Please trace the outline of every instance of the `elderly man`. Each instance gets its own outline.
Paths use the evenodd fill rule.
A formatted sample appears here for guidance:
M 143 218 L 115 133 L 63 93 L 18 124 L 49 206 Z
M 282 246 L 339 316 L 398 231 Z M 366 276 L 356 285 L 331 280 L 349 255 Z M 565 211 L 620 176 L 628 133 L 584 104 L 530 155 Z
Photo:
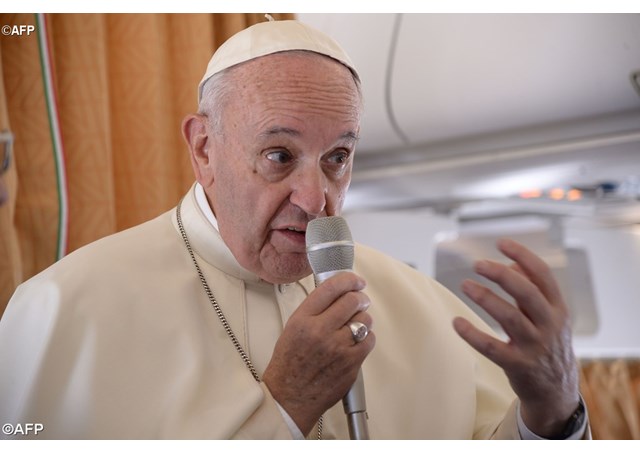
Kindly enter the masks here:
M 500 322 L 511 339 L 507 344 L 497 339 L 466 306 L 434 281 L 373 250 L 357 245 L 354 273 L 340 273 L 315 287 L 305 250 L 305 232 L 311 219 L 339 214 L 349 185 L 362 108 L 359 77 L 347 54 L 328 37 L 296 21 L 260 23 L 232 37 L 214 54 L 199 88 L 199 112 L 186 117 L 182 124 L 197 182 L 175 209 L 149 222 L 80 249 L 18 288 L 0 325 L 0 421 L 4 423 L 42 423 L 41 438 L 350 438 L 341 402 L 362 367 L 368 412 L 368 429 L 372 439 L 585 437 L 589 431 L 580 396 L 566 308 L 546 265 L 516 242 L 504 241 L 500 249 L 518 264 L 510 268 L 494 262 L 479 262 L 478 272 L 502 285 L 518 301 L 515 307 L 475 283 L 465 282 L 465 291 Z M 348 325 L 357 320 L 370 331 L 364 339 L 354 335 Z

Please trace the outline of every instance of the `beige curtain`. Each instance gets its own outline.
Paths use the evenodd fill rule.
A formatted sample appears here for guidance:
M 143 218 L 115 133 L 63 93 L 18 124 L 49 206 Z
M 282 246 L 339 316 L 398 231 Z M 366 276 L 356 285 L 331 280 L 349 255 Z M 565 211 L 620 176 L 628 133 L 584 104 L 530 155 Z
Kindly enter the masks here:
M 640 439 L 640 360 L 620 360 L 594 361 L 582 362 L 581 390 L 589 411 L 594 439 Z
M 261 14 L 51 14 L 46 16 L 53 63 L 53 73 L 65 159 L 69 216 L 68 252 L 104 236 L 148 220 L 171 208 L 194 181 L 188 155 L 180 133 L 182 116 L 197 109 L 197 85 L 215 48 L 233 33 L 265 19 Z M 18 284 L 52 264 L 56 258 L 59 213 L 58 190 L 37 38 L 33 32 L 27 36 L 0 36 L 0 129 L 9 128 L 15 135 L 14 162 L 5 179 L 10 191 L 10 201 L 0 208 L 0 315 Z M 0 25 L 37 25 L 34 14 L 0 14 Z M 277 19 L 294 18 L 289 14 L 271 14 Z

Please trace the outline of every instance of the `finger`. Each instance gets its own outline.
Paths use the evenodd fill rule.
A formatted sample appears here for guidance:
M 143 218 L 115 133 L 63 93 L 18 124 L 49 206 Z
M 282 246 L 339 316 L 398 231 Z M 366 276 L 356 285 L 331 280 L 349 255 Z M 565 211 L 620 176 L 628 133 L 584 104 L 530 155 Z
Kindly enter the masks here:
M 472 280 L 465 280 L 461 286 L 466 295 L 482 308 L 492 317 L 498 322 L 508 336 L 515 342 L 521 344 L 535 340 L 537 330 L 530 320 L 524 314 L 514 306 L 498 296 L 492 291 L 484 286 Z
M 361 311 L 357 313 L 349 320 L 349 322 L 353 321 L 360 322 L 366 325 L 369 330 L 373 330 L 373 320 L 372 316 L 368 313 L 363 311 Z
M 322 313 L 316 316 L 322 316 L 327 323 L 328 327 L 338 329 L 360 313 L 364 313 L 369 307 L 371 302 L 367 295 L 360 291 L 351 291 L 341 296 L 335 301 Z
M 556 280 L 553 276 L 550 269 L 546 263 L 538 256 L 521 244 L 511 239 L 503 238 L 498 241 L 497 245 L 499 250 L 506 256 L 514 261 L 525 275 L 534 283 L 549 302 L 553 305 L 565 304 Z
M 352 339 L 354 343 L 353 346 L 359 350 L 360 354 L 363 357 L 362 362 L 367 356 L 374 348 L 376 343 L 376 337 L 374 331 L 370 330 L 366 338 L 362 342 L 357 343 Z
M 514 271 L 527 278 L 529 278 L 519 265 L 516 263 L 512 263 L 510 266 Z
M 353 291 L 362 291 L 366 286 L 365 280 L 352 272 L 340 272 L 340 273 L 326 280 L 316 288 L 298 308 L 301 314 L 310 315 L 317 315 L 323 312 L 344 294 Z
M 346 344 L 352 347 L 356 346 L 365 350 L 361 353 L 368 354 L 372 350 L 375 343 L 375 337 L 373 329 L 368 326 L 370 325 L 365 322 L 359 321 L 363 323 L 368 328 L 366 337 L 359 342 L 356 341 L 349 325 L 354 320 L 351 320 L 341 329 L 340 333 L 345 342 L 342 344 Z
M 518 307 L 525 315 L 529 319 L 536 325 L 546 325 L 549 321 L 552 314 L 550 310 L 550 306 L 548 301 L 536 285 L 525 276 L 508 266 L 504 264 L 488 260 L 480 260 L 475 265 L 475 270 L 478 274 L 483 276 L 496 283 L 510 295 L 513 297 Z
M 346 322 L 342 329 L 345 333 L 345 337 L 352 342 L 355 342 L 350 326 L 351 322 L 356 322 L 364 324 L 366 327 L 369 334 L 373 331 L 373 319 L 368 313 L 364 312 L 359 312 Z
M 502 368 L 507 367 L 516 360 L 513 350 L 505 343 L 481 331 L 464 318 L 456 317 L 453 321 L 453 326 L 458 335 L 477 351 Z

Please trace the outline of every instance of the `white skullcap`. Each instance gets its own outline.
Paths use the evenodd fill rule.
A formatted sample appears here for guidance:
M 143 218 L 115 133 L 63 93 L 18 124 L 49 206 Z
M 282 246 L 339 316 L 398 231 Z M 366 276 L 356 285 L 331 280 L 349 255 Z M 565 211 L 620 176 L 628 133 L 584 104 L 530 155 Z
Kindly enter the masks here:
M 295 20 L 277 21 L 270 20 L 266 22 L 258 23 L 235 34 L 221 45 L 214 54 L 209 62 L 206 72 L 198 87 L 198 102 L 200 102 L 203 87 L 206 81 L 215 74 L 235 65 L 263 56 L 279 52 L 297 50 L 305 50 L 315 52 L 333 58 L 349 68 L 355 77 L 359 79 L 356 69 L 346 53 L 335 40 L 321 32 Z

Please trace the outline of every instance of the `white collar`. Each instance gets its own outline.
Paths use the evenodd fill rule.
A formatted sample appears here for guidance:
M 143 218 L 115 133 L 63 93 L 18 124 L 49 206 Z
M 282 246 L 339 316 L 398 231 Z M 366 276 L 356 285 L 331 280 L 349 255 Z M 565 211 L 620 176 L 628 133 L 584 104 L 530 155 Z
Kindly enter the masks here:
M 217 220 L 210 206 L 203 187 L 197 182 L 195 184 L 195 195 L 196 201 L 200 209 L 207 219 L 216 230 L 219 231 Z

